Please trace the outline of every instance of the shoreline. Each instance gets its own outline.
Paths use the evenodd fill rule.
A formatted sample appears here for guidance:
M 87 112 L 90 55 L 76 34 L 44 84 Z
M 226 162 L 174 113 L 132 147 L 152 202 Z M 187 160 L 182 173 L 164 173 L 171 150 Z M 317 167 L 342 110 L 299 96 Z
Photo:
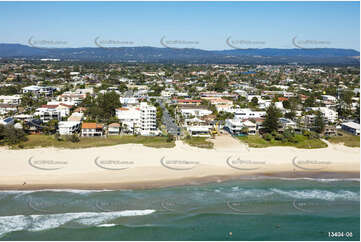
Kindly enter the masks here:
M 88 190 L 111 189 L 145 189 L 204 184 L 215 182 L 222 182 L 243 179 L 290 179 L 294 178 L 333 179 L 360 179 L 360 148 L 352 148 L 341 145 L 330 144 L 327 148 L 309 150 L 290 147 L 251 148 L 228 136 L 222 136 L 214 140 L 214 149 L 204 149 L 193 147 L 176 140 L 175 148 L 152 148 L 137 144 L 125 144 L 113 146 L 73 149 L 43 148 L 19 150 L 0 149 L 0 190 L 68 189 L 84 189 Z
M 241 176 L 211 176 L 199 178 L 196 177 L 176 180 L 165 180 L 153 181 L 150 184 L 146 182 L 129 183 L 87 184 L 42 184 L 12 185 L 0 185 L 0 191 L 31 191 L 62 190 L 66 191 L 67 190 L 103 191 L 130 190 L 137 190 L 158 189 L 175 187 L 205 185 L 215 183 L 220 183 L 236 181 L 263 180 L 326 180 L 342 180 L 359 181 L 360 177 L 360 174 L 356 172 L 305 172 L 303 173 L 292 173 L 256 174 L 258 173 Z

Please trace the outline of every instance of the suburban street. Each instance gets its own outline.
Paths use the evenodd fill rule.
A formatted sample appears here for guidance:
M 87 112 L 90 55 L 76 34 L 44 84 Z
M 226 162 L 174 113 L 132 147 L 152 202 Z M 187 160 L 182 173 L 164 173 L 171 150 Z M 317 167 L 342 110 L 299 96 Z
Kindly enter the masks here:
M 166 127 L 167 132 L 175 136 L 179 136 L 180 134 L 180 129 L 177 125 L 174 118 L 172 117 L 167 109 L 164 104 L 163 100 L 158 100 L 159 104 L 163 111 L 162 122 Z

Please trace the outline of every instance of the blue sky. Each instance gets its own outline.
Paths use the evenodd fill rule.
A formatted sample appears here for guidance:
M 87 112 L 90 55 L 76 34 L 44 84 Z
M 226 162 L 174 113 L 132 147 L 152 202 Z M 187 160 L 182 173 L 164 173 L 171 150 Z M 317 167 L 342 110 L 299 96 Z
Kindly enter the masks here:
M 328 47 L 360 49 L 360 7 L 359 2 L 0 2 L 0 43 L 15 43 L 28 44 L 31 36 L 31 44 L 44 45 L 43 40 L 54 41 L 46 44 L 56 47 L 96 47 L 94 41 L 96 36 L 103 45 L 110 45 L 115 43 L 124 46 L 149 46 L 162 47 L 160 41 L 163 36 L 163 42 L 176 47 L 188 47 L 212 50 L 219 49 L 231 49 L 226 43 L 227 37 L 234 45 L 247 48 L 295 48 L 291 40 L 296 36 L 296 41 L 309 47 Z M 187 41 L 182 43 L 178 41 Z

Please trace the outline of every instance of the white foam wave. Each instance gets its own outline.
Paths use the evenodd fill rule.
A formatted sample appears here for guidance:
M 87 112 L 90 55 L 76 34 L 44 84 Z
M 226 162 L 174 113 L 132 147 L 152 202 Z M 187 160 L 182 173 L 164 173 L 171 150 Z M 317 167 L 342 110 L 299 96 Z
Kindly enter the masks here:
M 283 190 L 274 188 L 268 189 L 253 189 L 243 188 L 236 186 L 231 188 L 231 192 L 224 194 L 228 197 L 235 199 L 259 198 L 263 198 L 270 197 L 276 195 L 280 195 L 285 197 L 289 197 L 295 199 L 316 199 L 332 201 L 338 200 L 355 201 L 360 201 L 360 196 L 359 192 L 354 192 L 346 190 L 332 191 L 311 189 L 307 190 Z
M 83 225 L 93 225 L 93 226 L 101 224 L 105 222 L 110 221 L 119 217 L 138 216 L 142 216 L 151 214 L 155 212 L 155 210 L 148 209 L 146 210 L 128 210 L 112 212 L 102 212 L 98 213 L 94 212 L 70 213 L 55 214 L 39 215 L 26 215 L 4 216 L 0 217 L 0 237 L 5 234 L 10 232 L 23 230 L 34 231 L 38 231 L 56 228 L 65 224 L 71 222 L 77 223 Z
M 324 190 L 305 190 L 295 191 L 297 190 L 286 191 L 278 189 L 272 189 L 270 190 L 278 194 L 297 199 L 316 199 L 332 201 L 338 200 L 359 201 L 360 199 L 360 194 L 356 192 L 349 191 L 343 190 L 335 192 L 328 191 Z
M 96 227 L 110 227 L 117 226 L 117 224 L 101 224 Z
M 304 177 L 306 178 L 279 178 L 277 179 L 284 180 L 306 180 L 322 182 L 331 182 L 348 181 L 355 181 L 360 182 L 360 178 L 310 178 Z

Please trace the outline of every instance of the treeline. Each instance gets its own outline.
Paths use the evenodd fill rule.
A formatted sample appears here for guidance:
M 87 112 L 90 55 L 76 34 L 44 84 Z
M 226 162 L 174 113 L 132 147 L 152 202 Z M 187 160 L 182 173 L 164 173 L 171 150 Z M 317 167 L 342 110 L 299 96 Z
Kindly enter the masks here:
M 113 91 L 112 92 L 108 92 L 103 94 L 99 94 L 96 99 L 90 96 L 89 96 L 84 100 L 81 106 L 86 107 L 87 109 L 85 113 L 91 120 L 110 123 L 108 122 L 115 122 L 118 120 L 115 116 L 115 109 L 121 107 L 120 98 L 118 94 Z
M 2 125 L 0 125 L 0 145 L 14 145 L 28 140 L 27 139 L 25 132 L 21 129 L 17 129 L 13 127 L 15 126 L 10 125 L 6 126 Z

